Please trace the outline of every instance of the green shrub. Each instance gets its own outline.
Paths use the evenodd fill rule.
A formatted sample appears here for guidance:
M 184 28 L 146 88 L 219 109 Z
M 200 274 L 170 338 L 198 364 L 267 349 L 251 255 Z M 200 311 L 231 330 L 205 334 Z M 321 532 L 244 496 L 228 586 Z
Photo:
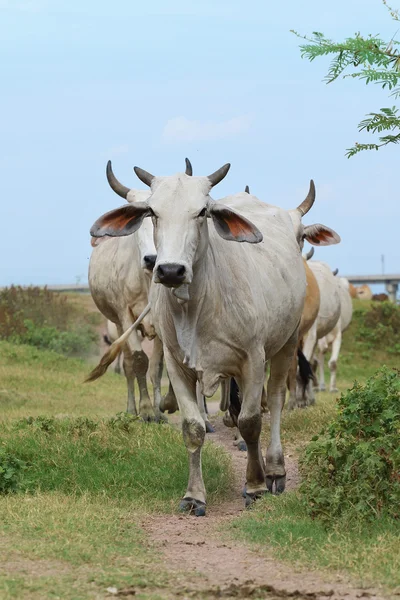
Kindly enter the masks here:
M 372 519 L 378 516 L 400 518 L 400 371 L 383 367 L 363 385 L 356 382 L 353 388 L 342 394 L 338 402 L 338 412 L 332 423 L 308 445 L 301 460 L 301 468 L 303 476 L 300 492 L 312 517 L 316 516 L 326 521 L 338 518 Z
M 100 315 L 93 313 L 82 312 L 69 296 L 55 293 L 48 290 L 34 287 L 24 288 L 13 286 L 0 291 L 0 339 L 7 339 L 15 343 L 31 345 L 41 349 L 47 349 L 68 356 L 87 356 L 98 339 L 98 335 L 95 328 L 99 322 Z
M 381 349 L 393 354 L 400 354 L 400 306 L 390 302 L 382 302 L 380 303 L 373 303 L 365 310 L 360 308 L 354 312 L 354 317 L 358 325 L 357 331 L 355 333 L 356 339 L 362 342 L 369 348 Z
M 3 494 L 16 491 L 20 482 L 22 473 L 26 468 L 25 462 L 17 458 L 12 454 L 0 449 L 0 494 Z

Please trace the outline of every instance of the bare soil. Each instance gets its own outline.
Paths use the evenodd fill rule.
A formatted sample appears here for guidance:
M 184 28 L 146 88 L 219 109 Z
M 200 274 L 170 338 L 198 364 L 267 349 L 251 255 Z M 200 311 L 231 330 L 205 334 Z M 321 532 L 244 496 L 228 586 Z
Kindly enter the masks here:
M 224 427 L 221 417 L 214 417 L 216 432 L 206 437 L 221 446 L 231 454 L 234 468 L 235 478 L 234 493 L 226 502 L 218 506 L 209 507 L 205 518 L 184 515 L 162 516 L 150 516 L 145 520 L 144 526 L 153 544 L 162 554 L 164 566 L 175 578 L 178 583 L 173 595 L 177 597 L 192 598 L 280 598 L 285 597 L 317 599 L 326 597 L 351 600 L 364 597 L 376 599 L 385 597 L 378 590 L 355 587 L 345 576 L 328 574 L 317 571 L 310 571 L 275 560 L 266 546 L 258 552 L 243 543 L 231 540 L 221 532 L 221 526 L 237 517 L 244 510 L 244 501 L 241 494 L 245 478 L 247 453 L 238 451 L 233 444 L 233 430 Z M 287 471 L 287 490 L 294 489 L 299 481 L 297 462 L 290 454 L 285 456 Z M 165 598 L 170 596 L 166 590 Z

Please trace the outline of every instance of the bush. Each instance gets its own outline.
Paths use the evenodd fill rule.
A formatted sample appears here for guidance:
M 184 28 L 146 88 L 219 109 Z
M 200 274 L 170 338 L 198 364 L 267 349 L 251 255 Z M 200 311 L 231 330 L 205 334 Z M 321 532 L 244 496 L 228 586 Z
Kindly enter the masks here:
M 25 462 L 17 458 L 11 454 L 0 449 L 0 494 L 3 494 L 16 491 L 18 487 L 21 478 L 22 472 L 26 467 Z
M 52 350 L 57 353 L 69 356 L 84 356 L 89 354 L 98 337 L 95 327 L 98 323 L 98 313 L 87 313 L 83 314 L 68 296 L 35 287 L 23 288 L 13 286 L 0 291 L 0 338 L 7 339 L 15 343 L 29 344 L 38 348 Z
M 366 344 L 368 348 L 381 349 L 393 354 L 400 354 L 400 306 L 390 302 L 384 302 L 380 303 L 372 303 L 367 310 L 357 309 L 354 315 L 359 322 L 356 334 L 356 339 Z
M 303 481 L 300 487 L 300 493 L 311 515 L 326 521 L 339 518 L 354 519 L 372 519 L 378 516 L 386 516 L 390 518 L 400 518 L 400 371 L 383 367 L 363 385 L 356 382 L 354 387 L 341 396 L 338 402 L 338 411 L 334 420 L 320 435 L 315 437 L 306 449 L 301 461 Z

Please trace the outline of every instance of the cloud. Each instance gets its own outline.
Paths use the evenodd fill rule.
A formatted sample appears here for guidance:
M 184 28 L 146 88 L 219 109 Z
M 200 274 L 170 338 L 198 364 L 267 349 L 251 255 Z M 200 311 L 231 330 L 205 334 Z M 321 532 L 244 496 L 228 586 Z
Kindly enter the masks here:
M 252 119 L 248 114 L 243 116 L 235 117 L 229 120 L 220 122 L 204 122 L 188 119 L 183 116 L 176 117 L 167 121 L 162 134 L 163 141 L 167 143 L 186 142 L 209 141 L 219 140 L 229 138 L 247 132 L 251 125 Z

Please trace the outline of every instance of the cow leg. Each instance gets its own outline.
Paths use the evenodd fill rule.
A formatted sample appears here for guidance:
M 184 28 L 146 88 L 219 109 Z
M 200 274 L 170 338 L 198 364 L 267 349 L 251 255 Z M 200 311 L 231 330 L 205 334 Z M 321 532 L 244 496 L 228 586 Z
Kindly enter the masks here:
M 198 407 L 196 393 L 196 386 L 197 376 L 190 370 L 186 369 L 173 358 L 169 351 L 165 348 L 165 360 L 171 383 L 175 392 L 182 418 L 182 432 L 184 441 L 189 457 L 189 478 L 187 490 L 180 504 L 180 511 L 193 513 L 197 516 L 205 516 L 206 491 L 203 480 L 201 462 L 201 452 L 205 437 L 205 424 Z
M 154 409 L 155 417 L 157 421 L 161 420 L 167 422 L 167 417 L 162 414 L 160 410 L 161 398 L 161 384 L 163 369 L 163 349 L 161 340 L 156 336 L 154 339 L 152 356 L 151 356 L 149 364 L 149 373 L 153 388 L 154 400 Z
M 148 358 L 141 345 L 141 339 L 138 332 L 135 329 L 130 336 L 127 342 L 133 358 L 135 375 L 138 383 L 140 397 L 139 404 L 139 416 L 145 421 L 155 421 L 155 415 L 148 392 L 146 376 L 148 370 L 149 362 Z M 130 319 L 123 323 L 124 331 L 131 325 L 131 319 Z
M 275 492 L 278 494 L 283 492 L 285 488 L 286 478 L 285 466 L 280 434 L 281 415 L 285 400 L 286 392 L 286 382 L 289 370 L 297 344 L 297 339 L 298 331 L 292 337 L 285 345 L 271 360 L 271 368 L 267 392 L 268 404 L 270 412 L 270 443 L 267 449 L 266 456 L 266 482 L 268 491 L 272 492 L 275 483 Z
M 199 383 L 197 383 L 196 387 L 196 391 L 197 401 L 200 413 L 205 423 L 206 431 L 206 433 L 214 433 L 215 431 L 214 427 L 210 423 L 206 409 L 205 398 L 203 394 L 201 393 Z
M 289 398 L 287 408 L 289 411 L 294 409 L 297 405 L 296 389 L 297 387 L 297 370 L 298 364 L 297 353 L 295 353 L 292 359 L 289 370 L 287 380 L 287 386 L 289 390 Z
M 123 355 L 123 367 L 127 383 L 127 389 L 128 395 L 126 412 L 135 416 L 137 416 L 137 412 L 135 400 L 135 391 L 134 386 L 135 378 L 134 365 L 132 356 L 128 348 L 125 348 Z
M 339 356 L 341 345 L 342 338 L 342 334 L 340 330 L 339 330 L 332 344 L 332 352 L 331 357 L 328 364 L 330 371 L 330 392 L 337 392 L 338 390 L 336 386 L 336 377 L 337 361 Z
M 327 347 L 325 341 L 326 340 L 320 340 L 318 344 L 318 359 L 319 381 L 319 390 L 324 392 L 326 388 L 325 384 L 324 363 L 325 354 Z
M 248 363 L 244 368 L 240 385 L 243 396 L 238 421 L 239 431 L 243 438 L 247 446 L 246 495 L 246 506 L 249 506 L 255 499 L 259 497 L 267 491 L 265 476 L 264 463 L 261 451 L 260 440 L 260 436 L 262 423 L 261 412 L 261 399 L 265 373 L 264 366 L 264 357 L 258 356 L 256 359 Z
M 311 362 L 314 353 L 316 348 L 317 342 L 317 319 L 305 336 L 302 351 L 307 360 Z
M 117 374 L 121 374 L 121 355 L 120 353 L 117 357 L 115 364 L 114 372 Z
M 246 443 L 241 434 L 238 428 L 236 428 L 235 437 L 233 444 L 236 446 L 239 451 L 247 451 L 247 448 Z

